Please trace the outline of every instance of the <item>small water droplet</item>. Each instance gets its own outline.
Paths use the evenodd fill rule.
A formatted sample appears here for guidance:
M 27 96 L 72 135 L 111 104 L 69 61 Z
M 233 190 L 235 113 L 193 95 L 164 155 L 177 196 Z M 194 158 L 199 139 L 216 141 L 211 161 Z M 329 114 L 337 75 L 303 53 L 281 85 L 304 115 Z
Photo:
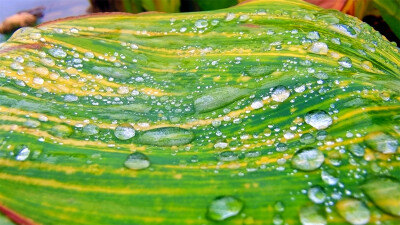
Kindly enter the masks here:
M 25 161 L 29 156 L 31 151 L 30 150 L 27 146 L 22 146 L 17 149 L 17 153 L 15 157 L 16 160 L 19 161 Z
M 283 212 L 285 209 L 285 207 L 282 201 L 278 201 L 276 202 L 275 202 L 274 206 L 274 210 L 277 212 Z
M 305 134 L 302 134 L 300 138 L 300 142 L 304 144 L 311 144 L 315 142 L 315 138 L 312 134 L 308 133 L 303 133 Z
M 252 108 L 254 109 L 258 109 L 263 107 L 264 105 L 264 103 L 260 100 L 256 101 L 254 101 L 251 105 Z
M 370 219 L 370 212 L 366 205 L 362 202 L 356 199 L 349 198 L 347 199 L 343 199 L 339 200 L 336 204 L 336 207 L 338 212 L 345 220 L 351 224 L 356 225 L 362 225 L 368 223 Z
M 305 115 L 305 122 L 315 128 L 319 130 L 324 129 L 328 127 L 332 124 L 332 119 L 329 115 L 329 114 L 322 110 L 312 110 Z
M 135 170 L 140 170 L 148 168 L 150 166 L 150 162 L 147 156 L 144 154 L 140 152 L 135 152 L 129 155 L 124 163 L 125 166 L 130 169 Z
M 114 132 L 114 134 L 118 139 L 123 140 L 127 140 L 135 136 L 135 131 L 133 127 L 129 124 L 123 124 L 118 126 L 117 126 Z
M 233 13 L 227 13 L 226 18 L 225 16 L 225 21 L 228 21 L 226 22 L 231 21 L 235 18 L 235 14 Z
M 357 37 L 357 34 L 355 30 L 351 27 L 347 25 L 341 24 L 336 24 L 329 26 L 329 27 L 337 32 L 353 38 Z
M 322 170 L 321 174 L 321 178 L 324 182 L 325 183 L 329 185 L 336 185 L 338 183 L 339 179 L 339 175 L 338 171 L 332 168 L 326 168 Z
M 311 201 L 317 204 L 320 204 L 324 202 L 326 198 L 326 194 L 323 188 L 324 187 L 318 186 L 312 186 L 308 191 L 308 196 Z
M 292 160 L 292 166 L 297 169 L 305 171 L 310 171 L 318 169 L 323 163 L 324 161 L 324 157 L 323 153 L 319 150 L 315 148 L 308 147 L 299 150 L 293 155 Z
M 352 66 L 352 60 L 348 57 L 341 57 L 338 61 L 339 65 L 340 65 L 345 68 L 351 68 Z
M 216 198 L 215 198 L 210 205 L 209 204 L 208 210 L 206 215 L 208 219 L 215 221 L 221 221 L 226 220 L 226 219 L 237 215 L 242 211 L 244 204 L 242 201 L 234 197 L 230 196 L 221 196 Z

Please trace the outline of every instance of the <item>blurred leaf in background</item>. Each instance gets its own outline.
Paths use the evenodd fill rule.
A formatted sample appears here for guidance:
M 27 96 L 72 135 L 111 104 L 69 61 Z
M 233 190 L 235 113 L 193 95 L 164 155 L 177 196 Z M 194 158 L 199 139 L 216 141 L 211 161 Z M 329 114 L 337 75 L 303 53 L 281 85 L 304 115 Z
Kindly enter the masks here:
M 143 8 L 147 11 L 157 11 L 171 13 L 180 12 L 180 8 L 181 2 L 180 0 L 142 0 L 142 4 Z
M 396 35 L 399 39 L 400 37 L 400 24 L 399 26 L 400 20 L 400 0 L 373 0 L 373 4 L 379 11 L 384 20 L 389 26 Z

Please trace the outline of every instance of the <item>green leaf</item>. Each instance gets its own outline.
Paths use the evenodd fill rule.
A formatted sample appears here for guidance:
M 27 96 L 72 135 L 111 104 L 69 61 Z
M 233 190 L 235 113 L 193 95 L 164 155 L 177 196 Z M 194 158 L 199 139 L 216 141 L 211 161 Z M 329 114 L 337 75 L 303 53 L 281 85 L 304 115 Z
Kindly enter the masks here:
M 34 28 L 21 28 L 6 42 L 0 45 L 0 207 L 0 212 L 21 224 L 256 224 L 288 224 L 315 223 L 340 225 L 350 221 L 387 224 L 399 224 L 396 205 L 387 205 L 389 193 L 377 185 L 388 175 L 394 179 L 385 187 L 397 187 L 400 177 L 399 154 L 400 126 L 400 51 L 365 23 L 336 11 L 323 10 L 313 5 L 298 0 L 255 0 L 230 8 L 213 11 L 189 13 L 158 13 L 134 15 L 124 13 L 98 14 L 53 21 Z M 390 198 L 399 195 L 391 188 Z M 377 177 L 378 181 L 370 183 L 369 177 Z M 344 209 L 348 212 L 338 213 L 336 209 Z
M 375 7 L 378 9 L 385 22 L 388 24 L 391 29 L 396 35 L 396 36 L 400 38 L 400 25 L 399 27 L 400 19 L 400 0 L 374 0 L 373 2 Z
M 220 9 L 227 8 L 235 5 L 239 2 L 236 0 L 219 0 L 217 1 L 213 0 L 196 0 L 197 4 L 199 5 L 200 9 L 204 11 Z
M 170 12 L 169 13 L 179 12 L 180 6 L 180 0 L 141 0 L 143 8 L 147 10 L 148 11 Z

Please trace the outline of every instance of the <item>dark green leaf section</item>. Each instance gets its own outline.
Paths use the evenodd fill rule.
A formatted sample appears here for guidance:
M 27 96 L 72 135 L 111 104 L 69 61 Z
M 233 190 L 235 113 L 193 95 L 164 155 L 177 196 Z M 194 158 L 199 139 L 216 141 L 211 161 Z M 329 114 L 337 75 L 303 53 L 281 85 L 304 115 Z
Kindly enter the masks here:
M 398 207 L 378 184 L 385 181 L 393 197 L 399 196 L 400 86 L 400 61 L 399 50 L 366 24 L 338 12 L 323 10 L 301 1 L 289 0 L 256 0 L 231 8 L 209 12 L 174 14 L 158 13 L 137 15 L 123 14 L 106 14 L 67 19 L 19 30 L 5 43 L 0 46 L 0 204 L 23 218 L 38 224 L 269 224 L 277 223 L 294 224 L 313 222 L 343 225 L 346 221 L 367 221 L 372 224 L 398 224 L 400 219 L 397 213 Z M 357 218 L 356 211 L 362 212 L 363 216 Z M 342 207 L 348 211 L 338 213 Z

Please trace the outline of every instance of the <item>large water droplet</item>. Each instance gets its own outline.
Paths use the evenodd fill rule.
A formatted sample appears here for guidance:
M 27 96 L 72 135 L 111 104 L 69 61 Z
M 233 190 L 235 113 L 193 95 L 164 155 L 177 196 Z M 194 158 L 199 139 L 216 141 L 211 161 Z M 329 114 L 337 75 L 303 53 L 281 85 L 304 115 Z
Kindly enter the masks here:
M 305 171 L 310 171 L 318 169 L 323 163 L 324 161 L 324 156 L 322 152 L 315 148 L 308 147 L 299 150 L 293 155 L 292 160 L 292 166 L 297 169 Z
M 138 137 L 137 141 L 142 144 L 154 145 L 159 146 L 175 146 L 184 145 L 189 143 L 193 141 L 194 137 L 194 133 L 192 131 L 185 129 L 177 127 L 165 127 L 161 128 L 158 128 L 146 131 L 138 136 Z
M 372 149 L 376 151 L 380 152 L 384 154 L 392 154 L 396 153 L 398 146 L 398 140 L 393 137 L 392 136 L 380 131 L 376 131 L 378 132 L 372 132 L 365 136 L 365 144 Z
M 67 55 L 67 53 L 61 49 L 59 48 L 52 48 L 48 50 L 49 54 L 56 58 L 65 58 Z
M 209 205 L 208 210 L 206 216 L 210 219 L 216 221 L 222 221 L 228 218 L 238 215 L 241 211 L 244 205 L 244 203 L 240 200 L 234 197 L 230 196 L 221 196 L 216 198 L 215 198 L 211 204 Z
M 278 102 L 282 102 L 286 100 L 290 95 L 290 90 L 289 90 L 285 87 L 281 85 L 280 85 L 276 87 L 272 90 L 271 96 L 274 101 Z
M 238 158 L 237 154 L 231 151 L 224 151 L 219 154 L 219 160 L 222 161 L 226 161 L 224 162 L 230 161 L 234 161 L 238 159 Z
M 389 177 L 378 177 L 367 180 L 361 187 L 364 192 L 374 203 L 374 204 L 387 213 L 397 216 L 400 216 L 400 183 L 397 179 Z
M 359 157 L 363 157 L 365 153 L 365 148 L 363 147 L 359 144 L 352 144 L 347 147 L 348 151 L 352 153 L 354 156 Z
M 305 134 L 302 134 L 300 138 L 300 142 L 304 144 L 311 144 L 315 142 L 315 138 L 312 134 L 308 133 L 303 133 Z
M 198 19 L 195 23 L 195 26 L 198 28 L 204 28 L 208 26 L 208 24 L 207 20 L 201 19 L 199 21 Z
M 22 146 L 17 149 L 17 153 L 15 157 L 16 160 L 19 161 L 25 161 L 29 156 L 31 151 L 30 150 L 27 146 Z
M 312 186 L 308 191 L 308 196 L 311 201 L 317 204 L 320 204 L 324 202 L 326 198 L 326 194 L 323 188 L 324 187 L 318 186 Z
M 129 124 L 123 124 L 121 125 L 116 127 L 114 134 L 118 139 L 123 140 L 127 140 L 135 136 L 135 131 L 133 127 Z
M 340 215 L 348 222 L 354 225 L 362 225 L 368 223 L 370 219 L 370 212 L 366 205 L 362 202 L 356 199 L 348 198 L 350 199 L 343 199 L 337 202 L 336 205 L 337 210 Z
M 313 40 L 318 40 L 320 37 L 319 33 L 316 31 L 312 31 L 308 33 L 306 37 Z
M 140 152 L 136 152 L 131 154 L 130 154 L 124 163 L 125 166 L 130 169 L 135 170 L 139 170 L 148 168 L 150 166 L 150 162 L 147 156 L 144 154 Z
M 329 115 L 329 114 L 324 111 L 320 110 L 312 110 L 305 115 L 305 122 L 315 128 L 319 130 L 324 129 L 328 127 L 332 124 L 332 119 Z
M 97 125 L 91 124 L 87 124 L 89 125 L 84 126 L 82 130 L 83 135 L 88 136 L 94 135 L 99 133 L 99 127 Z
M 200 113 L 211 111 L 220 108 L 233 102 L 245 96 L 248 92 L 248 90 L 231 87 L 224 87 L 220 88 L 217 88 L 209 91 L 205 93 L 196 99 L 195 98 L 194 104 L 196 111 Z
M 356 31 L 351 27 L 347 25 L 341 24 L 335 24 L 328 27 L 337 32 L 353 38 L 355 38 L 357 35 Z
M 51 134 L 58 137 L 66 137 L 70 136 L 73 132 L 73 129 L 70 127 L 66 125 L 59 124 L 52 127 L 49 132 Z
M 309 206 L 305 206 L 300 209 L 299 217 L 302 225 L 327 225 L 326 214 L 322 208 L 316 205 L 311 205 Z
M 325 55 L 327 54 L 329 49 L 328 48 L 327 44 L 323 42 L 314 42 L 308 49 L 309 52 L 317 54 L 321 54 Z

